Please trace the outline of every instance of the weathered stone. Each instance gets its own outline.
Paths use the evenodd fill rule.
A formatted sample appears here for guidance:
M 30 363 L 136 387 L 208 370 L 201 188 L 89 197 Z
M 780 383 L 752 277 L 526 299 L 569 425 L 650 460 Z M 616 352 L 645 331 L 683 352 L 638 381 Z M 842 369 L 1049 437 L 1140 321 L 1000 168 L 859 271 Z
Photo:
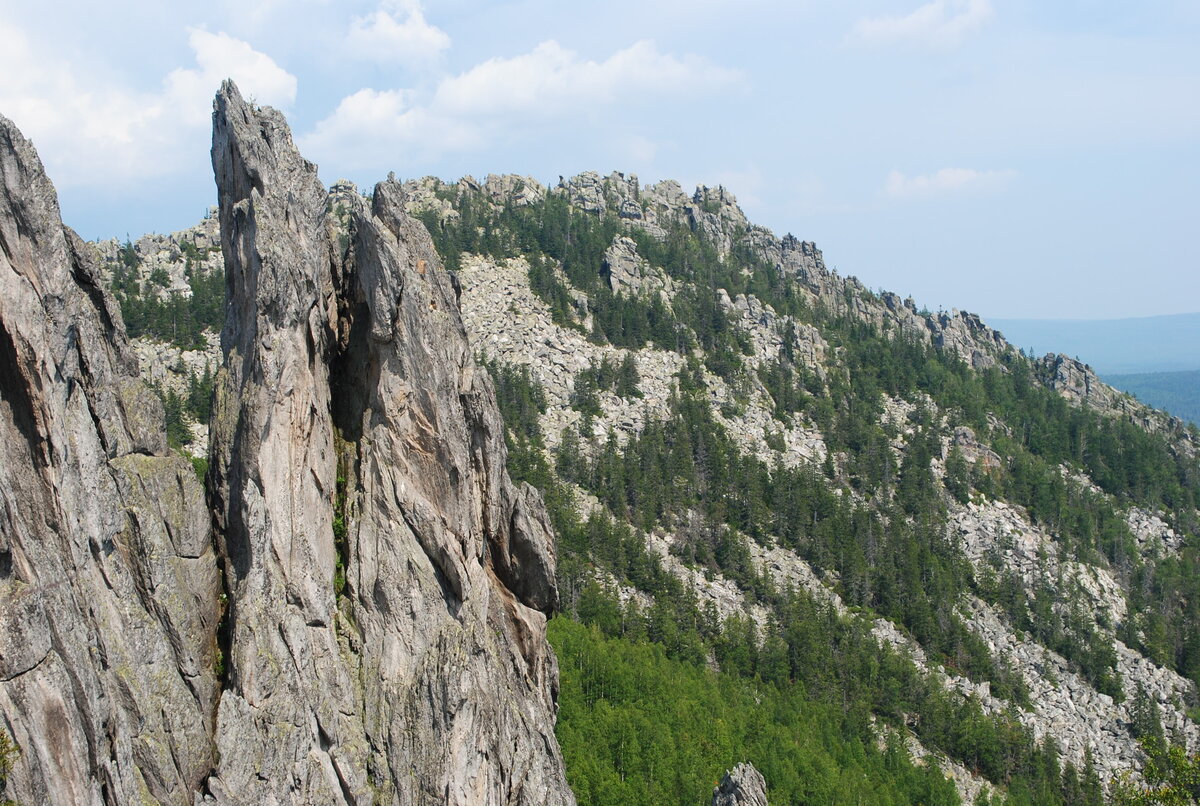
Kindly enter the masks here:
M 513 485 L 506 473 L 503 428 L 489 377 L 475 367 L 457 308 L 457 289 L 439 262 L 425 229 L 404 211 L 406 196 L 394 181 L 376 185 L 371 209 L 354 193 L 343 193 L 350 239 L 344 251 L 333 246 L 340 233 L 313 167 L 301 158 L 279 113 L 247 104 L 230 84 L 216 98 L 213 158 L 219 188 L 222 236 L 233 293 L 213 422 L 213 495 L 223 551 L 231 571 L 229 684 L 221 700 L 217 739 L 221 758 L 207 787 L 217 802 L 270 801 L 354 803 L 372 796 L 394 803 L 572 804 L 553 732 L 557 668 L 545 637 L 545 613 L 555 606 L 554 553 L 539 495 Z
M 0 708 L 5 726 L 21 750 L 8 781 L 8 796 L 20 803 L 88 804 L 148 802 L 189 804 L 213 762 L 212 719 L 217 683 L 213 671 L 219 603 L 219 580 L 202 490 L 189 463 L 166 452 L 161 404 L 140 382 L 118 308 L 104 286 L 92 250 L 62 224 L 56 195 L 31 145 L 8 120 L 0 117 L 0 637 Z
M 767 806 L 766 783 L 762 775 L 752 764 L 740 763 L 731 770 L 726 772 L 720 783 L 714 790 L 711 806 Z

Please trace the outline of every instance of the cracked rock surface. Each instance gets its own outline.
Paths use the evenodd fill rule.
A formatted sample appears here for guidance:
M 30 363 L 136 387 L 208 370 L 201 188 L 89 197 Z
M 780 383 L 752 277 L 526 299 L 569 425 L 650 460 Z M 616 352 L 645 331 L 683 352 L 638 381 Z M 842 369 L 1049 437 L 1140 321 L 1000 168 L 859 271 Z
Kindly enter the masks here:
M 212 714 L 216 693 L 213 665 L 218 608 L 219 579 L 203 491 L 189 462 L 166 451 L 161 404 L 141 383 L 117 307 L 101 283 L 92 251 L 61 221 L 57 197 L 32 146 L 7 119 L 0 117 L 0 715 L 21 754 L 8 780 L 8 796 L 20 803 L 88 804 L 145 802 L 188 803 L 213 763 Z
M 19 803 L 509 804 L 523 806 L 574 804 L 554 734 L 558 673 L 544 630 L 558 599 L 553 541 L 540 493 L 507 477 L 502 422 L 489 377 L 474 364 L 458 308 L 458 286 L 442 268 L 425 229 L 404 212 L 396 183 L 377 185 L 371 207 L 356 193 L 327 194 L 277 111 L 251 105 L 227 82 L 215 101 L 213 155 L 229 301 L 215 391 L 207 495 L 190 462 L 167 451 L 162 406 L 139 378 L 138 360 L 91 248 L 61 224 L 56 195 L 32 147 L 6 118 L 0 124 L 0 722 L 20 750 L 6 792 Z
M 314 167 L 298 154 L 280 113 L 251 106 L 227 83 L 215 102 L 213 157 L 232 304 L 222 341 L 226 361 L 218 377 L 211 446 L 213 494 L 221 546 L 230 568 L 229 680 L 219 707 L 217 738 L 220 759 L 207 790 L 216 802 L 573 804 L 553 732 L 558 669 L 545 637 L 546 614 L 557 604 L 553 544 L 539 494 L 508 479 L 502 423 L 490 381 L 474 364 L 457 307 L 457 292 L 423 227 L 404 212 L 397 183 L 377 184 L 372 207 L 353 193 L 341 196 L 349 215 L 335 221 Z

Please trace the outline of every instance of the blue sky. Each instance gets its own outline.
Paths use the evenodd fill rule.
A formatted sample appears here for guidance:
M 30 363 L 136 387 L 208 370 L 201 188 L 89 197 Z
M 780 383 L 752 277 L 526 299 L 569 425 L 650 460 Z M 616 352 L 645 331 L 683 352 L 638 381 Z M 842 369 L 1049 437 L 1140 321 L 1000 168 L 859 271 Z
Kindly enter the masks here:
M 1000 318 L 1110 318 L 1200 311 L 1200 1 L 1160 0 L 1126 3 L 1091 0 L 894 0 L 889 2 L 643 1 L 480 0 L 212 0 L 205 2 L 0 2 L 0 110 L 33 139 L 58 187 L 66 220 L 88 239 L 179 229 L 194 223 L 215 199 L 208 161 L 210 99 L 221 78 L 232 74 L 247 95 L 285 110 L 305 155 L 319 164 L 326 183 L 345 176 L 367 186 L 394 170 L 399 177 L 517 172 L 548 182 L 585 170 L 634 172 L 645 182 L 674 177 L 688 186 L 725 184 L 755 221 L 818 243 L 831 267 L 934 308 L 957 307 Z

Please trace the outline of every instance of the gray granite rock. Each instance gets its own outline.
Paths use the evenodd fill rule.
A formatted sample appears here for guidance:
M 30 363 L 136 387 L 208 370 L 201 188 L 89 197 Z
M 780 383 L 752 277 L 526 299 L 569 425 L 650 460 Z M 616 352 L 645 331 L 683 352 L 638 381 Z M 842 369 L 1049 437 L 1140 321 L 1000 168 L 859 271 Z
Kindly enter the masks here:
M 767 806 L 766 784 L 763 775 L 750 763 L 740 763 L 726 773 L 713 793 L 712 806 Z
M 457 307 L 457 288 L 438 260 L 426 230 L 404 211 L 405 193 L 394 181 L 376 185 L 370 210 L 361 197 L 344 193 L 349 240 L 344 249 L 313 165 L 301 159 L 279 112 L 252 107 L 227 83 L 215 102 L 213 160 L 219 188 L 222 239 L 233 293 L 212 427 L 213 498 L 230 591 L 228 683 L 220 703 L 217 739 L 221 757 L 206 788 L 216 802 L 424 803 L 573 804 L 553 732 L 558 669 L 545 637 L 545 616 L 556 604 L 553 545 L 539 495 L 508 480 L 502 424 L 490 380 L 474 363 Z
M 21 803 L 87 804 L 148 802 L 187 804 L 213 764 L 212 721 L 218 688 L 214 673 L 220 588 L 203 491 L 189 463 L 166 451 L 161 404 L 142 384 L 117 306 L 104 288 L 93 250 L 61 223 L 56 194 L 34 150 L 8 119 L 0 117 L 0 720 L 21 750 L 8 781 L 7 796 Z

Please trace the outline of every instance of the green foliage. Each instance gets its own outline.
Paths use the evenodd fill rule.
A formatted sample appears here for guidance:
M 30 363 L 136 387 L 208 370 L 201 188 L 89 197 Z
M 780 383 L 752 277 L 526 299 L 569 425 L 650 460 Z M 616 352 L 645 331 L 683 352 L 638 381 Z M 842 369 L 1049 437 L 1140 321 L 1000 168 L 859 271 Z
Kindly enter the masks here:
M 841 581 L 839 591 L 848 603 L 868 607 L 899 622 L 948 666 L 972 677 L 990 680 L 997 695 L 1025 703 L 1027 694 L 1019 676 L 992 660 L 985 645 L 965 627 L 954 606 L 971 584 L 968 566 L 957 550 L 944 539 L 943 508 L 937 503 L 934 479 L 929 469 L 932 440 L 913 438 L 925 445 L 923 453 L 914 446 L 899 475 L 899 506 L 880 513 L 840 495 L 812 468 L 773 467 L 740 451 L 713 416 L 693 365 L 680 375 L 680 394 L 670 401 L 670 411 L 663 420 L 649 422 L 640 435 L 620 447 L 614 438 L 595 448 L 595 460 L 559 461 L 559 473 L 596 495 L 616 517 L 648 529 L 658 526 L 672 528 L 683 558 L 722 573 L 763 599 L 770 593 L 765 581 L 756 577 L 747 553 L 738 550 L 735 530 L 761 542 L 772 540 L 793 550 L 820 571 L 833 572 Z M 685 518 L 686 513 L 699 511 L 701 519 Z
M 343 468 L 339 467 L 335 488 L 334 512 L 332 525 L 335 553 L 334 589 L 335 595 L 339 597 L 344 594 L 346 586 L 346 566 L 349 553 L 348 539 L 349 525 L 347 479 Z M 347 460 L 343 457 L 344 451 L 339 451 L 339 466 Z
M 192 455 L 188 457 L 193 467 L 195 473 L 199 481 L 204 484 L 206 479 L 209 463 L 207 458 Z
M 172 389 L 167 389 L 161 396 L 164 409 L 166 433 L 168 444 L 172 449 L 178 449 L 191 443 L 192 435 L 188 427 L 188 419 L 183 398 Z
M 588 293 L 588 310 L 593 320 L 593 339 L 620 347 L 639 348 L 650 344 L 684 353 L 700 345 L 710 370 L 729 379 L 742 367 L 739 356 L 749 348 L 744 335 L 736 329 L 717 301 L 722 286 L 732 291 L 744 287 L 740 271 L 718 258 L 717 253 L 702 237 L 683 228 L 673 231 L 666 254 L 671 264 L 656 264 L 696 281 L 667 306 L 658 295 L 635 297 L 613 294 L 606 277 L 602 257 L 622 227 L 614 216 L 600 217 L 571 208 L 563 194 L 551 193 L 534 204 L 493 209 L 485 200 L 467 195 L 455 199 L 456 216 L 441 218 L 432 210 L 420 214 L 447 268 L 458 269 L 463 253 L 485 254 L 499 260 L 523 255 L 529 259 L 531 288 L 547 303 L 556 324 L 577 328 L 581 326 L 570 291 L 554 271 L 557 265 L 570 286 Z M 656 240 L 633 233 L 641 246 L 660 254 Z
M 1141 740 L 1142 747 L 1148 757 L 1143 773 L 1146 785 L 1140 786 L 1127 774 L 1116 783 L 1113 801 L 1122 806 L 1184 806 L 1200 803 L 1200 754 L 1190 754 L 1177 745 L 1169 745 L 1157 738 L 1146 737 Z
M 559 583 L 565 611 L 614 640 L 650 643 L 670 662 L 701 672 L 714 657 L 722 670 L 718 685 L 753 687 L 762 709 L 746 718 L 769 721 L 778 701 L 840 714 L 834 725 L 860 747 L 873 742 L 872 714 L 902 729 L 913 722 L 923 743 L 955 757 L 993 780 L 1025 791 L 1014 803 L 1059 803 L 1069 777 L 1059 772 L 1056 755 L 1036 744 L 1014 715 L 987 717 L 976 702 L 948 694 L 918 673 L 910 661 L 880 646 L 871 634 L 869 620 L 845 620 L 804 594 L 777 590 L 756 572 L 741 537 L 727 525 L 706 518 L 681 533 L 686 552 L 710 562 L 771 608 L 775 618 L 760 640 L 748 621 L 734 617 L 722 624 L 711 607 L 700 608 L 693 594 L 650 553 L 639 530 L 617 518 L 597 512 L 580 522 L 570 493 L 545 464 L 536 415 L 540 394 L 526 371 L 492 367 L 509 437 L 539 447 L 527 453 L 518 473 L 544 479 L 548 508 L 559 539 Z M 665 423 L 681 422 L 675 476 L 663 476 L 696 494 L 709 483 L 696 469 L 689 432 L 714 451 L 723 443 L 712 424 L 698 429 L 676 415 Z M 616 795 L 610 784 L 622 776 L 609 765 L 627 763 L 650 752 L 658 757 L 670 750 L 659 747 L 617 760 L 568 755 L 569 775 L 598 775 L 591 787 L 597 802 Z M 594 580 L 593 567 L 603 568 L 621 583 L 651 594 L 652 604 L 643 610 L 635 601 L 624 604 Z M 593 464 L 580 455 L 577 435 L 568 431 L 556 458 L 559 473 L 570 479 L 576 471 L 590 474 Z M 559 720 L 560 738 L 573 729 L 585 736 L 601 716 L 564 707 Z M 620 792 L 635 803 L 659 797 L 658 789 L 642 789 L 642 780 L 627 769 Z M 808 487 L 829 515 L 844 505 L 815 476 Z M 746 458 L 727 453 L 712 468 L 747 465 Z M 659 689 L 660 709 L 684 707 Z M 578 742 L 583 756 L 603 749 L 589 739 Z M 1009 670 L 999 669 L 992 690 L 1003 691 Z M 836 556 L 837 528 L 827 524 L 831 556 Z M 564 671 L 563 700 L 573 697 L 572 678 Z M 613 441 L 595 462 L 619 456 Z M 960 623 L 954 635 L 965 647 L 970 635 Z M 601 478 L 621 478 L 616 465 L 601 472 Z M 692 418 L 709 411 L 693 398 Z M 761 702 L 764 685 L 777 698 Z M 964 654 L 988 657 L 981 646 Z M 679 499 L 701 506 L 706 498 Z M 649 705 L 639 704 L 628 709 L 646 711 Z M 792 483 L 808 484 L 807 475 Z M 838 755 L 843 770 L 849 762 Z M 718 775 L 705 769 L 700 776 Z
M 142 262 L 128 243 L 121 251 L 119 262 L 113 266 L 113 291 L 121 307 L 122 317 L 130 337 L 151 337 L 188 350 L 205 348 L 206 344 L 203 333 L 207 330 L 217 332 L 223 326 L 225 317 L 225 282 L 223 269 L 203 273 L 192 266 L 192 254 L 199 255 L 193 244 L 190 252 L 185 248 L 184 254 L 188 259 L 187 272 L 191 293 L 189 297 L 173 292 L 163 300 L 158 290 L 169 285 L 169 277 L 160 266 L 149 277 L 149 288 L 143 288 L 137 277 L 137 269 Z
M 714 674 L 703 666 L 670 659 L 661 647 L 652 643 L 606 638 L 597 630 L 559 617 L 550 623 L 550 637 L 560 659 L 562 685 L 557 733 L 566 759 L 569 780 L 580 804 L 700 804 L 709 802 L 716 779 L 736 762 L 750 760 L 765 774 L 772 803 L 956 804 L 953 786 L 934 768 L 915 766 L 898 742 L 881 751 L 840 708 L 809 700 L 798 686 L 782 690 L 771 683 L 755 683 L 735 676 Z
M 1156 742 L 1163 742 L 1165 737 L 1161 721 L 1161 714 L 1157 701 L 1150 697 L 1139 681 L 1131 708 L 1132 723 L 1129 730 L 1135 738 L 1150 740 Z
M 165 430 L 168 444 L 174 451 L 189 447 L 193 439 L 189 424 L 193 422 L 208 423 L 211 413 L 214 378 L 211 368 L 207 368 L 203 376 L 196 376 L 194 372 L 189 372 L 188 386 L 185 394 L 181 395 L 171 388 L 163 389 L 157 386 L 151 387 L 158 396 L 164 408 Z
M 8 780 L 15 764 L 20 755 L 20 749 L 5 730 L 0 729 L 0 806 L 15 806 L 15 802 L 7 798 Z
M 210 420 L 211 416 L 214 385 L 214 376 L 211 366 L 207 366 L 202 376 L 196 376 L 194 372 L 189 372 L 188 387 L 184 405 L 188 415 L 197 422 L 206 423 Z

